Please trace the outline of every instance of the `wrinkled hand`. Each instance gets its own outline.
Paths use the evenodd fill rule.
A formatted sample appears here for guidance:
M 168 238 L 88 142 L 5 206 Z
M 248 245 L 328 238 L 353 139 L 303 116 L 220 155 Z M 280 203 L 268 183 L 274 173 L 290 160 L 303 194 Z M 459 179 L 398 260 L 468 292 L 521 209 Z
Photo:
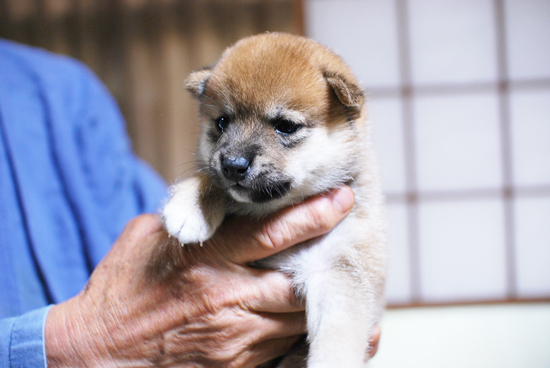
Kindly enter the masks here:
M 190 366 L 195 367 L 252 367 L 282 355 L 296 342 L 305 329 L 304 305 L 294 297 L 289 278 L 279 272 L 248 267 L 249 263 L 276 253 L 300 242 L 326 233 L 347 215 L 353 203 L 353 194 L 348 187 L 309 200 L 292 208 L 287 208 L 260 222 L 247 222 L 242 219 L 229 219 L 204 246 L 194 245 L 182 247 L 167 235 L 156 216 L 144 215 L 132 220 L 92 275 L 86 288 L 77 296 L 52 308 L 47 318 L 45 335 L 48 367 L 152 367 Z

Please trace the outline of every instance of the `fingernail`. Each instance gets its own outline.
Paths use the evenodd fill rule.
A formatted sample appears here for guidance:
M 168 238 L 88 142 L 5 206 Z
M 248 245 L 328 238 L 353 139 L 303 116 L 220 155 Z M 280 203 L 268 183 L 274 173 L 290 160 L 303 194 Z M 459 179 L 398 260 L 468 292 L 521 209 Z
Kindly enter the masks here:
M 340 211 L 341 213 L 345 213 L 349 211 L 352 207 L 354 203 L 354 194 L 350 187 L 345 186 L 335 191 L 333 195 L 333 203 L 336 209 Z

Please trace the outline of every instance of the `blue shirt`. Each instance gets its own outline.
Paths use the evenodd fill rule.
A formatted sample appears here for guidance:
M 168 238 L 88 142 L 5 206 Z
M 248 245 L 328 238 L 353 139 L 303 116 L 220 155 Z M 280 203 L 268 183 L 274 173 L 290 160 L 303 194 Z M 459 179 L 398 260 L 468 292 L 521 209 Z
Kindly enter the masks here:
M 6 41 L 0 40 L 0 367 L 46 367 L 43 332 L 49 305 L 65 301 L 78 293 L 85 285 L 92 271 L 106 253 L 129 219 L 142 213 L 157 211 L 166 193 L 165 183 L 132 152 L 121 115 L 113 99 L 98 80 L 84 66 L 73 60 Z

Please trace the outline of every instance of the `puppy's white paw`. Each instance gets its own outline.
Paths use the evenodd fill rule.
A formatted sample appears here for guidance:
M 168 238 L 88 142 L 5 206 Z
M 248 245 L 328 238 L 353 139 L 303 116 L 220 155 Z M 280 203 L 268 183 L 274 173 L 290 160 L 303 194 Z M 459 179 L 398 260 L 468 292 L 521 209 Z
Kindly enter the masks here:
M 165 227 L 170 235 L 177 238 L 181 244 L 196 243 L 208 240 L 213 234 L 222 220 L 213 219 L 211 214 L 204 212 L 201 200 L 199 186 L 200 179 L 192 178 L 184 181 L 172 187 L 172 197 L 164 207 L 162 215 Z

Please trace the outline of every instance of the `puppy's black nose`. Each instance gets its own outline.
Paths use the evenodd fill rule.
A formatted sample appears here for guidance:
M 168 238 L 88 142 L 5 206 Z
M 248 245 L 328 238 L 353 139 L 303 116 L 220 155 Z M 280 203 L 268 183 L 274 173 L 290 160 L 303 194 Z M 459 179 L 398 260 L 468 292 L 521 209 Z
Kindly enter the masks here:
M 228 179 L 237 181 L 241 181 L 245 179 L 250 167 L 250 161 L 243 157 L 233 157 L 229 156 L 227 157 L 223 157 L 222 162 L 222 172 L 224 176 Z

